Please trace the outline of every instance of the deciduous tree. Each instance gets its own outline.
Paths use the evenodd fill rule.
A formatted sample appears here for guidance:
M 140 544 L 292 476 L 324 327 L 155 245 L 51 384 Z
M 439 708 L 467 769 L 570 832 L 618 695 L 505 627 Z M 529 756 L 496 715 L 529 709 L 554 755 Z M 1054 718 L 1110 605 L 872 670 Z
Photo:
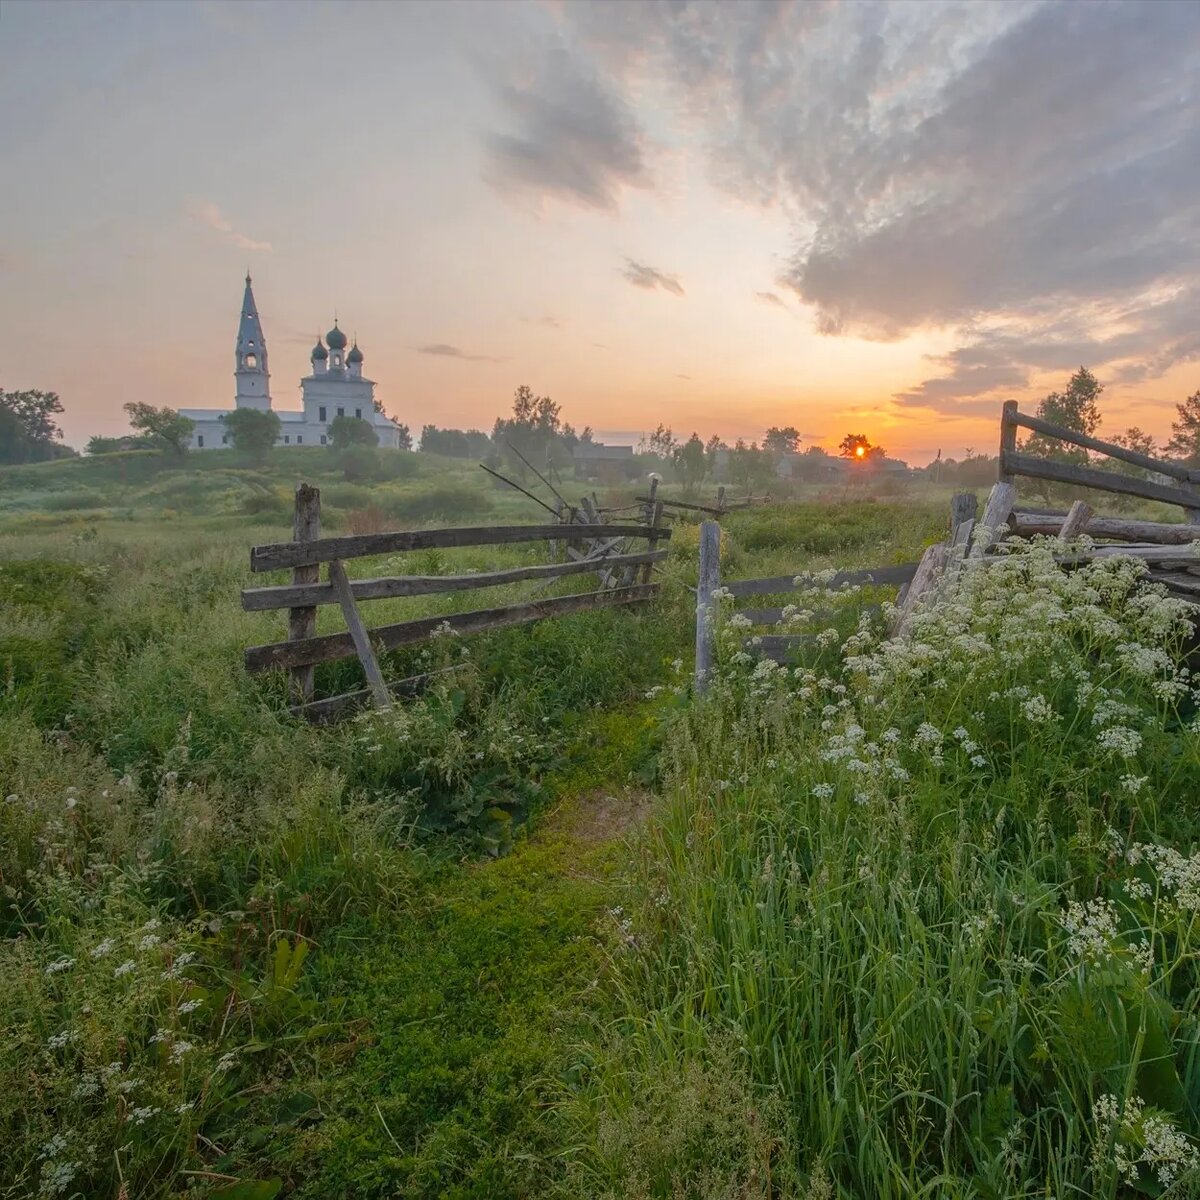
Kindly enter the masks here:
M 866 436 L 861 434 L 847 434 L 839 444 L 839 453 L 842 457 L 855 460 L 865 459 L 872 449 L 872 444 Z
M 799 431 L 795 427 L 789 426 L 787 427 L 771 427 L 766 432 L 763 445 L 765 449 L 779 454 L 788 453 L 798 453 L 801 439 Z
M 675 448 L 673 458 L 676 470 L 687 494 L 693 494 L 707 474 L 708 464 L 704 445 L 697 433 L 693 433 L 687 442 Z
M 1200 464 L 1200 391 L 1198 389 L 1177 406 L 1178 419 L 1172 423 L 1172 435 L 1166 447 L 1171 454 L 1193 464 Z
M 280 436 L 281 420 L 273 410 L 259 410 L 240 408 L 226 415 L 224 422 L 235 448 L 259 463 L 264 462 Z
M 360 418 L 343 415 L 335 418 L 328 426 L 330 442 L 335 449 L 342 450 L 352 446 L 364 446 L 373 447 L 378 445 L 378 435 L 370 423 Z
M 149 438 L 155 447 L 179 455 L 186 453 L 195 424 L 191 419 L 168 407 L 159 408 L 142 402 L 127 402 L 123 408 L 129 418 L 131 427 Z
M 32 389 L 17 391 L 0 390 L 0 408 L 9 412 L 19 422 L 25 438 L 30 443 L 41 443 L 49 446 L 61 440 L 62 434 L 54 418 L 63 412 L 63 407 L 57 393 Z

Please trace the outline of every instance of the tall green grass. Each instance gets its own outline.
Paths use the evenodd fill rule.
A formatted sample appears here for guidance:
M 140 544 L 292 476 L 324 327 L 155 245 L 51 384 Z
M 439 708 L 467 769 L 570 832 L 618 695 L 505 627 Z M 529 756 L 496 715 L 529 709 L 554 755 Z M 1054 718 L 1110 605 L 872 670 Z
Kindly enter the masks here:
M 577 1124 L 575 1166 L 581 1192 L 611 1195 L 829 1195 L 884 1198 L 1160 1195 L 1187 1175 L 1195 1184 L 1200 1110 L 1200 855 L 1196 854 L 1200 760 L 1191 678 L 1183 665 L 1190 610 L 1138 586 L 1136 564 L 1109 560 L 1066 576 L 1045 546 L 968 575 L 950 601 L 918 618 L 911 640 L 891 642 L 866 619 L 849 638 L 819 627 L 820 657 L 790 669 L 755 661 L 739 647 L 747 631 L 728 619 L 721 671 L 710 698 L 682 718 L 670 742 L 670 805 L 643 850 L 641 882 L 621 919 L 627 946 L 615 969 L 620 1004 L 589 1051 L 590 1072 L 565 1103 Z M 734 1136 L 709 1131 L 716 1114 L 741 1103 L 746 1113 Z M 664 1138 L 662 1111 L 678 1123 Z

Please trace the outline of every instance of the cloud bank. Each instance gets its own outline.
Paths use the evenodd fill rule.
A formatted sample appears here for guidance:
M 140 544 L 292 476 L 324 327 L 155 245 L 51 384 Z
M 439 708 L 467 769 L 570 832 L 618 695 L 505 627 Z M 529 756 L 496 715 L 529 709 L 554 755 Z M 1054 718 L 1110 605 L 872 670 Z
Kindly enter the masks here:
M 504 179 L 598 209 L 616 211 L 625 188 L 651 186 L 649 128 L 671 117 L 674 145 L 700 149 L 713 184 L 741 200 L 781 207 L 795 227 L 779 282 L 807 306 L 820 332 L 888 340 L 931 329 L 952 330 L 957 346 L 896 398 L 904 406 L 965 413 L 1042 371 L 1067 371 L 1084 362 L 1119 382 L 1138 382 L 1200 357 L 1200 5 L 1013 0 L 1005 5 L 930 1 L 921 5 L 737 3 L 609 4 L 579 1 L 556 11 L 555 39 L 539 70 L 504 100 L 511 132 L 493 138 L 492 153 Z M 636 286 L 683 294 L 677 279 L 630 260 L 622 274 Z M 781 304 L 776 292 L 763 291 L 760 301 Z

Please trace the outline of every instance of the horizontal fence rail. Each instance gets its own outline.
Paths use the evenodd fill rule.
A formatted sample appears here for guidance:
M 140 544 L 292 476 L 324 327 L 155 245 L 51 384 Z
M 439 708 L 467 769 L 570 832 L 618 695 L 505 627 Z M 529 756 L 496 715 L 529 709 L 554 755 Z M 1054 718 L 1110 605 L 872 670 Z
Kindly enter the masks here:
M 1162 502 L 1184 508 L 1190 521 L 1200 521 L 1200 491 L 1035 455 L 1017 449 L 1017 428 L 1026 428 L 1037 434 L 1101 453 L 1110 458 L 1125 462 L 1156 475 L 1189 484 L 1200 484 L 1200 471 L 1180 463 L 1154 458 L 1021 412 L 1015 401 L 1006 401 L 1002 411 L 999 463 L 1000 482 L 1010 482 L 1016 476 L 1074 485 Z
M 505 527 L 471 527 L 389 532 L 325 538 L 309 542 L 300 541 L 262 545 L 251 548 L 250 569 L 257 572 L 406 551 L 484 546 L 539 541 L 556 541 L 568 537 L 572 539 L 627 538 L 670 539 L 670 527 L 622 524 L 565 525 L 555 523 L 543 525 L 524 525 Z
M 830 579 L 817 583 L 810 574 L 800 573 L 796 575 L 733 581 L 722 585 L 735 599 L 754 596 L 784 593 L 810 587 L 818 586 L 826 590 L 835 590 L 844 586 L 890 585 L 910 582 L 916 570 L 917 563 L 907 563 L 891 566 L 838 572 Z
M 401 576 L 350 580 L 350 589 L 355 600 L 398 598 L 497 587 L 521 581 L 550 579 L 611 569 L 616 567 L 652 564 L 664 560 L 668 553 L 665 549 L 629 554 L 607 554 L 569 562 L 542 564 L 496 571 L 446 576 Z M 318 583 L 243 589 L 242 604 L 245 611 L 261 611 L 305 605 L 323 605 L 339 603 L 332 584 Z
M 442 629 L 455 634 L 473 633 L 503 628 L 602 607 L 617 606 L 650 599 L 658 592 L 658 584 L 649 584 L 552 598 L 535 602 L 417 619 L 373 628 L 369 631 L 373 644 L 387 651 L 428 640 Z M 280 667 L 293 667 L 354 657 L 356 652 L 351 634 L 347 632 L 251 647 L 245 651 L 245 666 L 251 673 Z
M 1014 409 L 1011 419 L 1013 424 L 1047 436 L 1102 453 L 1109 457 L 1124 461 L 1147 470 L 1189 483 L 1200 483 L 1200 471 L 1179 463 L 1154 458 L 1115 444 L 1104 441 L 1066 428 Z
M 1091 516 L 1085 527 L 1086 534 L 1093 538 L 1111 538 L 1143 543 L 1170 544 L 1187 544 L 1197 540 L 1200 530 L 1188 523 L 1153 522 L 1131 519 Z M 1010 523 L 1015 534 L 1026 537 L 1039 536 L 1058 536 L 1068 513 L 1061 511 L 1046 511 L 1017 508 L 1012 511 Z

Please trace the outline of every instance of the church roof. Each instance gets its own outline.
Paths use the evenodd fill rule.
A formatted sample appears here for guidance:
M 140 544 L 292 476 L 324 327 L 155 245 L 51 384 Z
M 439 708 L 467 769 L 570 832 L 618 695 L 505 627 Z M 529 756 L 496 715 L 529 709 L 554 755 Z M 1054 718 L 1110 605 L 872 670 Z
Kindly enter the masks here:
M 252 289 L 251 277 L 248 273 L 245 280 L 245 288 L 238 334 L 238 351 L 243 352 L 254 352 L 258 357 L 261 365 L 265 367 L 262 358 L 266 349 L 261 323 Z
M 344 350 L 347 344 L 347 339 L 345 334 L 339 329 L 335 319 L 335 325 L 326 335 L 325 339 L 328 345 L 331 350 Z

